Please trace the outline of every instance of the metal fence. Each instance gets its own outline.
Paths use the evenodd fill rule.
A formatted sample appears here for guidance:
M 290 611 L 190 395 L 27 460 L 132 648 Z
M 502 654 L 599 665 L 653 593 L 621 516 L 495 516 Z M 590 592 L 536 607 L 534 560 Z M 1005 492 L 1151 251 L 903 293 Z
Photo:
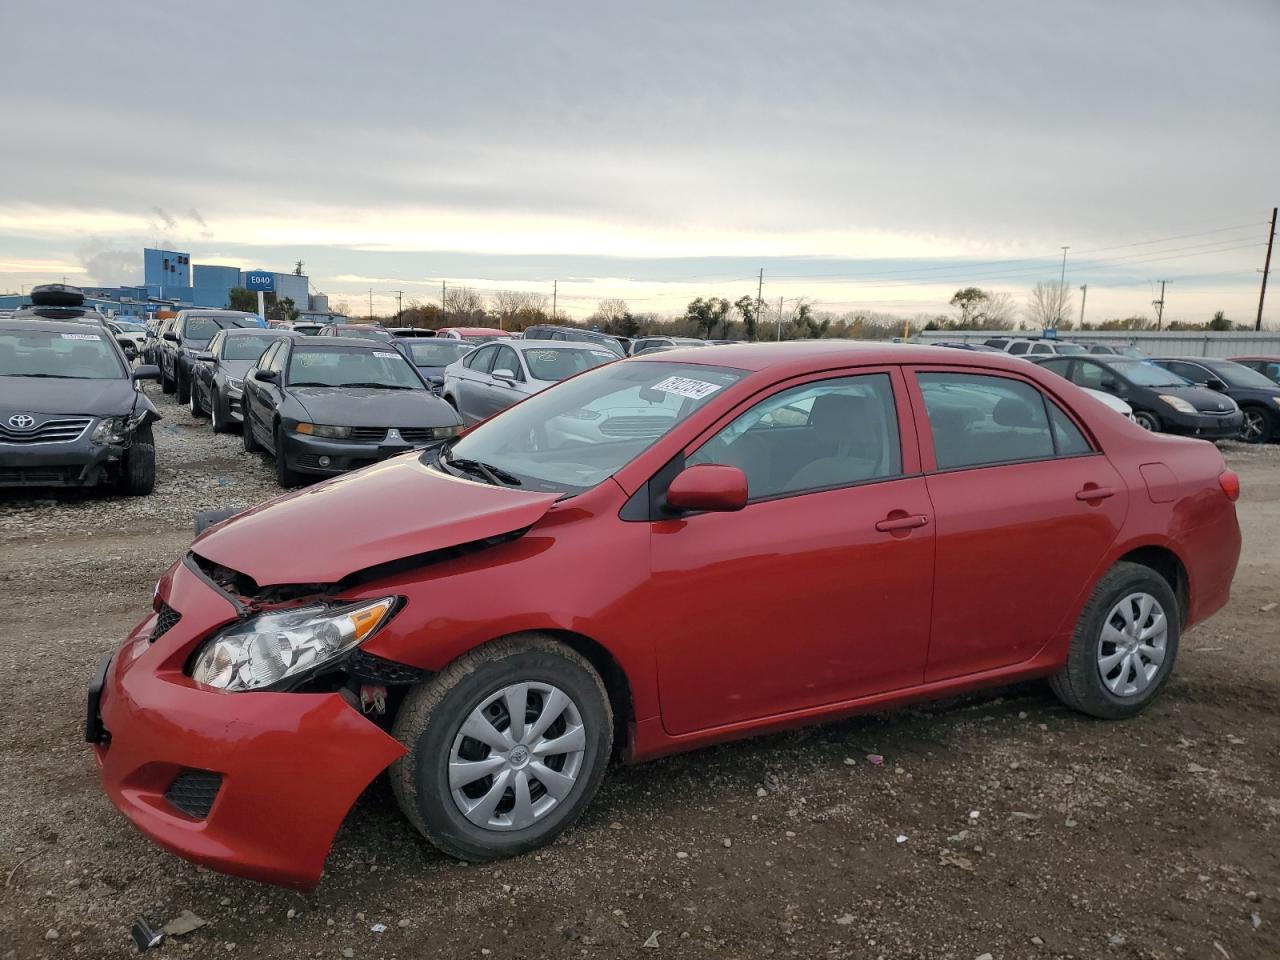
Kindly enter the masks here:
M 1103 343 L 1111 345 L 1132 345 L 1152 356 L 1161 357 L 1184 356 L 1199 356 L 1224 358 L 1250 356 L 1280 356 L 1280 331 L 1241 332 L 1171 331 L 1075 331 L 1060 333 L 1056 339 L 1084 343 Z M 1007 331 L 923 331 L 918 337 L 920 343 L 940 340 L 981 342 L 991 337 L 1036 336 Z

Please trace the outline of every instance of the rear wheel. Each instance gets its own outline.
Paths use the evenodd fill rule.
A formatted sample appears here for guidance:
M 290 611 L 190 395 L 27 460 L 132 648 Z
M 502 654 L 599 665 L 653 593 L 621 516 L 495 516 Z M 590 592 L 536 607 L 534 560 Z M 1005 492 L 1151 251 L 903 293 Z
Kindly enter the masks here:
M 194 384 L 189 388 L 189 407 L 192 418 L 200 418 L 205 417 L 206 413 L 199 399 L 198 391 Z
M 1154 414 L 1147 411 L 1139 411 L 1135 410 L 1133 414 L 1135 422 L 1144 429 L 1150 432 L 1160 432 L 1162 428 L 1159 418 Z
M 1260 444 L 1268 442 L 1272 437 L 1275 431 L 1275 419 L 1270 413 L 1261 407 L 1253 406 L 1243 407 L 1243 419 L 1240 435 L 1240 439 L 1244 442 L 1254 444 Z
M 1180 635 L 1180 615 L 1177 599 L 1167 580 L 1150 568 L 1122 561 L 1103 576 L 1085 606 L 1074 631 L 1066 665 L 1050 680 L 1054 693 L 1069 707 L 1102 719 L 1121 719 L 1133 716 L 1145 709 L 1169 680 L 1176 657 Z
M 284 441 L 285 434 L 283 426 L 277 425 L 274 435 L 274 452 L 277 480 L 279 485 L 286 488 L 294 486 L 301 482 L 301 476 L 287 465 Z
M 247 405 L 244 408 L 244 421 L 242 427 L 242 444 L 243 448 L 246 453 L 258 453 L 262 448 L 253 432 Z
M 180 369 L 175 367 L 176 389 L 176 398 L 179 403 L 186 403 L 190 400 L 191 388 L 190 379 L 182 373 Z
M 176 387 L 174 381 L 165 373 L 163 365 L 161 365 L 161 389 L 164 394 L 174 394 Z
M 153 430 L 149 423 L 134 431 L 131 444 L 124 452 L 121 464 L 118 486 L 121 492 L 130 496 L 138 496 L 150 494 L 154 490 L 155 474 L 155 452 Z
M 405 815 L 439 849 L 462 860 L 485 861 L 520 854 L 548 843 L 575 820 L 590 801 L 603 778 L 612 746 L 613 718 L 608 695 L 598 675 L 583 657 L 549 637 L 532 633 L 495 642 L 473 650 L 408 694 L 392 731 L 409 751 L 391 767 L 392 788 Z

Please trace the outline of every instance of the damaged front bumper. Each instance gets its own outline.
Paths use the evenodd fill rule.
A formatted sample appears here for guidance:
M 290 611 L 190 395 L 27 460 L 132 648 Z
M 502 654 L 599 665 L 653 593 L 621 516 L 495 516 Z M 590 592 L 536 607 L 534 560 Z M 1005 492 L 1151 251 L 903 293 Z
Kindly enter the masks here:
M 199 688 L 184 671 L 193 651 L 212 631 L 238 618 L 238 608 L 186 561 L 168 570 L 157 587 L 156 611 L 133 631 L 103 670 L 98 692 L 90 688 L 86 727 L 109 799 L 132 824 L 156 843 L 187 860 L 236 876 L 308 891 L 318 883 L 334 835 L 357 797 L 375 776 L 406 751 L 400 743 L 360 714 L 338 693 L 262 692 L 225 693 Z

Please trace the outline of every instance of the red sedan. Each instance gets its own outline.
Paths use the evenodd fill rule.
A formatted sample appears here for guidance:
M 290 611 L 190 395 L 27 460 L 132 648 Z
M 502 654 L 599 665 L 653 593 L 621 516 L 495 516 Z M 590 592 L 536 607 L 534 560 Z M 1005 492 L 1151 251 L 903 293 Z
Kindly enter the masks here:
M 615 751 L 631 762 L 739 737 L 1040 676 L 1067 705 L 1098 718 L 1126 719 L 1146 708 L 1170 678 L 1182 631 L 1226 604 L 1241 542 L 1234 507 L 1239 482 L 1210 442 L 1149 434 L 1061 378 L 1014 358 L 933 348 L 820 342 L 675 351 L 599 367 L 527 399 L 434 453 L 406 455 L 267 503 L 206 530 L 157 583 L 152 612 L 104 665 L 89 694 L 88 729 L 109 798 L 146 836 L 183 857 L 229 873 L 305 889 L 317 884 L 333 835 L 359 793 L 387 767 L 403 812 L 435 846 L 475 862 L 529 851 L 563 831 L 591 800 Z

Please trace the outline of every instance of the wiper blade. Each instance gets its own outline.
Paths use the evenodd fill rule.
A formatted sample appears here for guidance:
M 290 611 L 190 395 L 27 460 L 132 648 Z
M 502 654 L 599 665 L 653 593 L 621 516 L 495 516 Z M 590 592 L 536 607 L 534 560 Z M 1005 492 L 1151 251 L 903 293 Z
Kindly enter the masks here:
M 341 387 L 357 387 L 381 389 L 408 390 L 415 389 L 409 386 L 372 382 L 352 382 L 338 385 Z
M 94 379 L 89 377 L 41 373 L 15 373 L 13 374 L 5 374 L 2 376 L 15 377 L 43 378 L 66 379 Z
M 491 485 L 500 486 L 522 486 L 522 481 L 505 470 L 485 463 L 481 461 L 465 458 L 456 458 L 449 454 L 449 448 L 445 448 L 441 452 L 440 458 L 442 462 L 465 472 L 480 476 Z

